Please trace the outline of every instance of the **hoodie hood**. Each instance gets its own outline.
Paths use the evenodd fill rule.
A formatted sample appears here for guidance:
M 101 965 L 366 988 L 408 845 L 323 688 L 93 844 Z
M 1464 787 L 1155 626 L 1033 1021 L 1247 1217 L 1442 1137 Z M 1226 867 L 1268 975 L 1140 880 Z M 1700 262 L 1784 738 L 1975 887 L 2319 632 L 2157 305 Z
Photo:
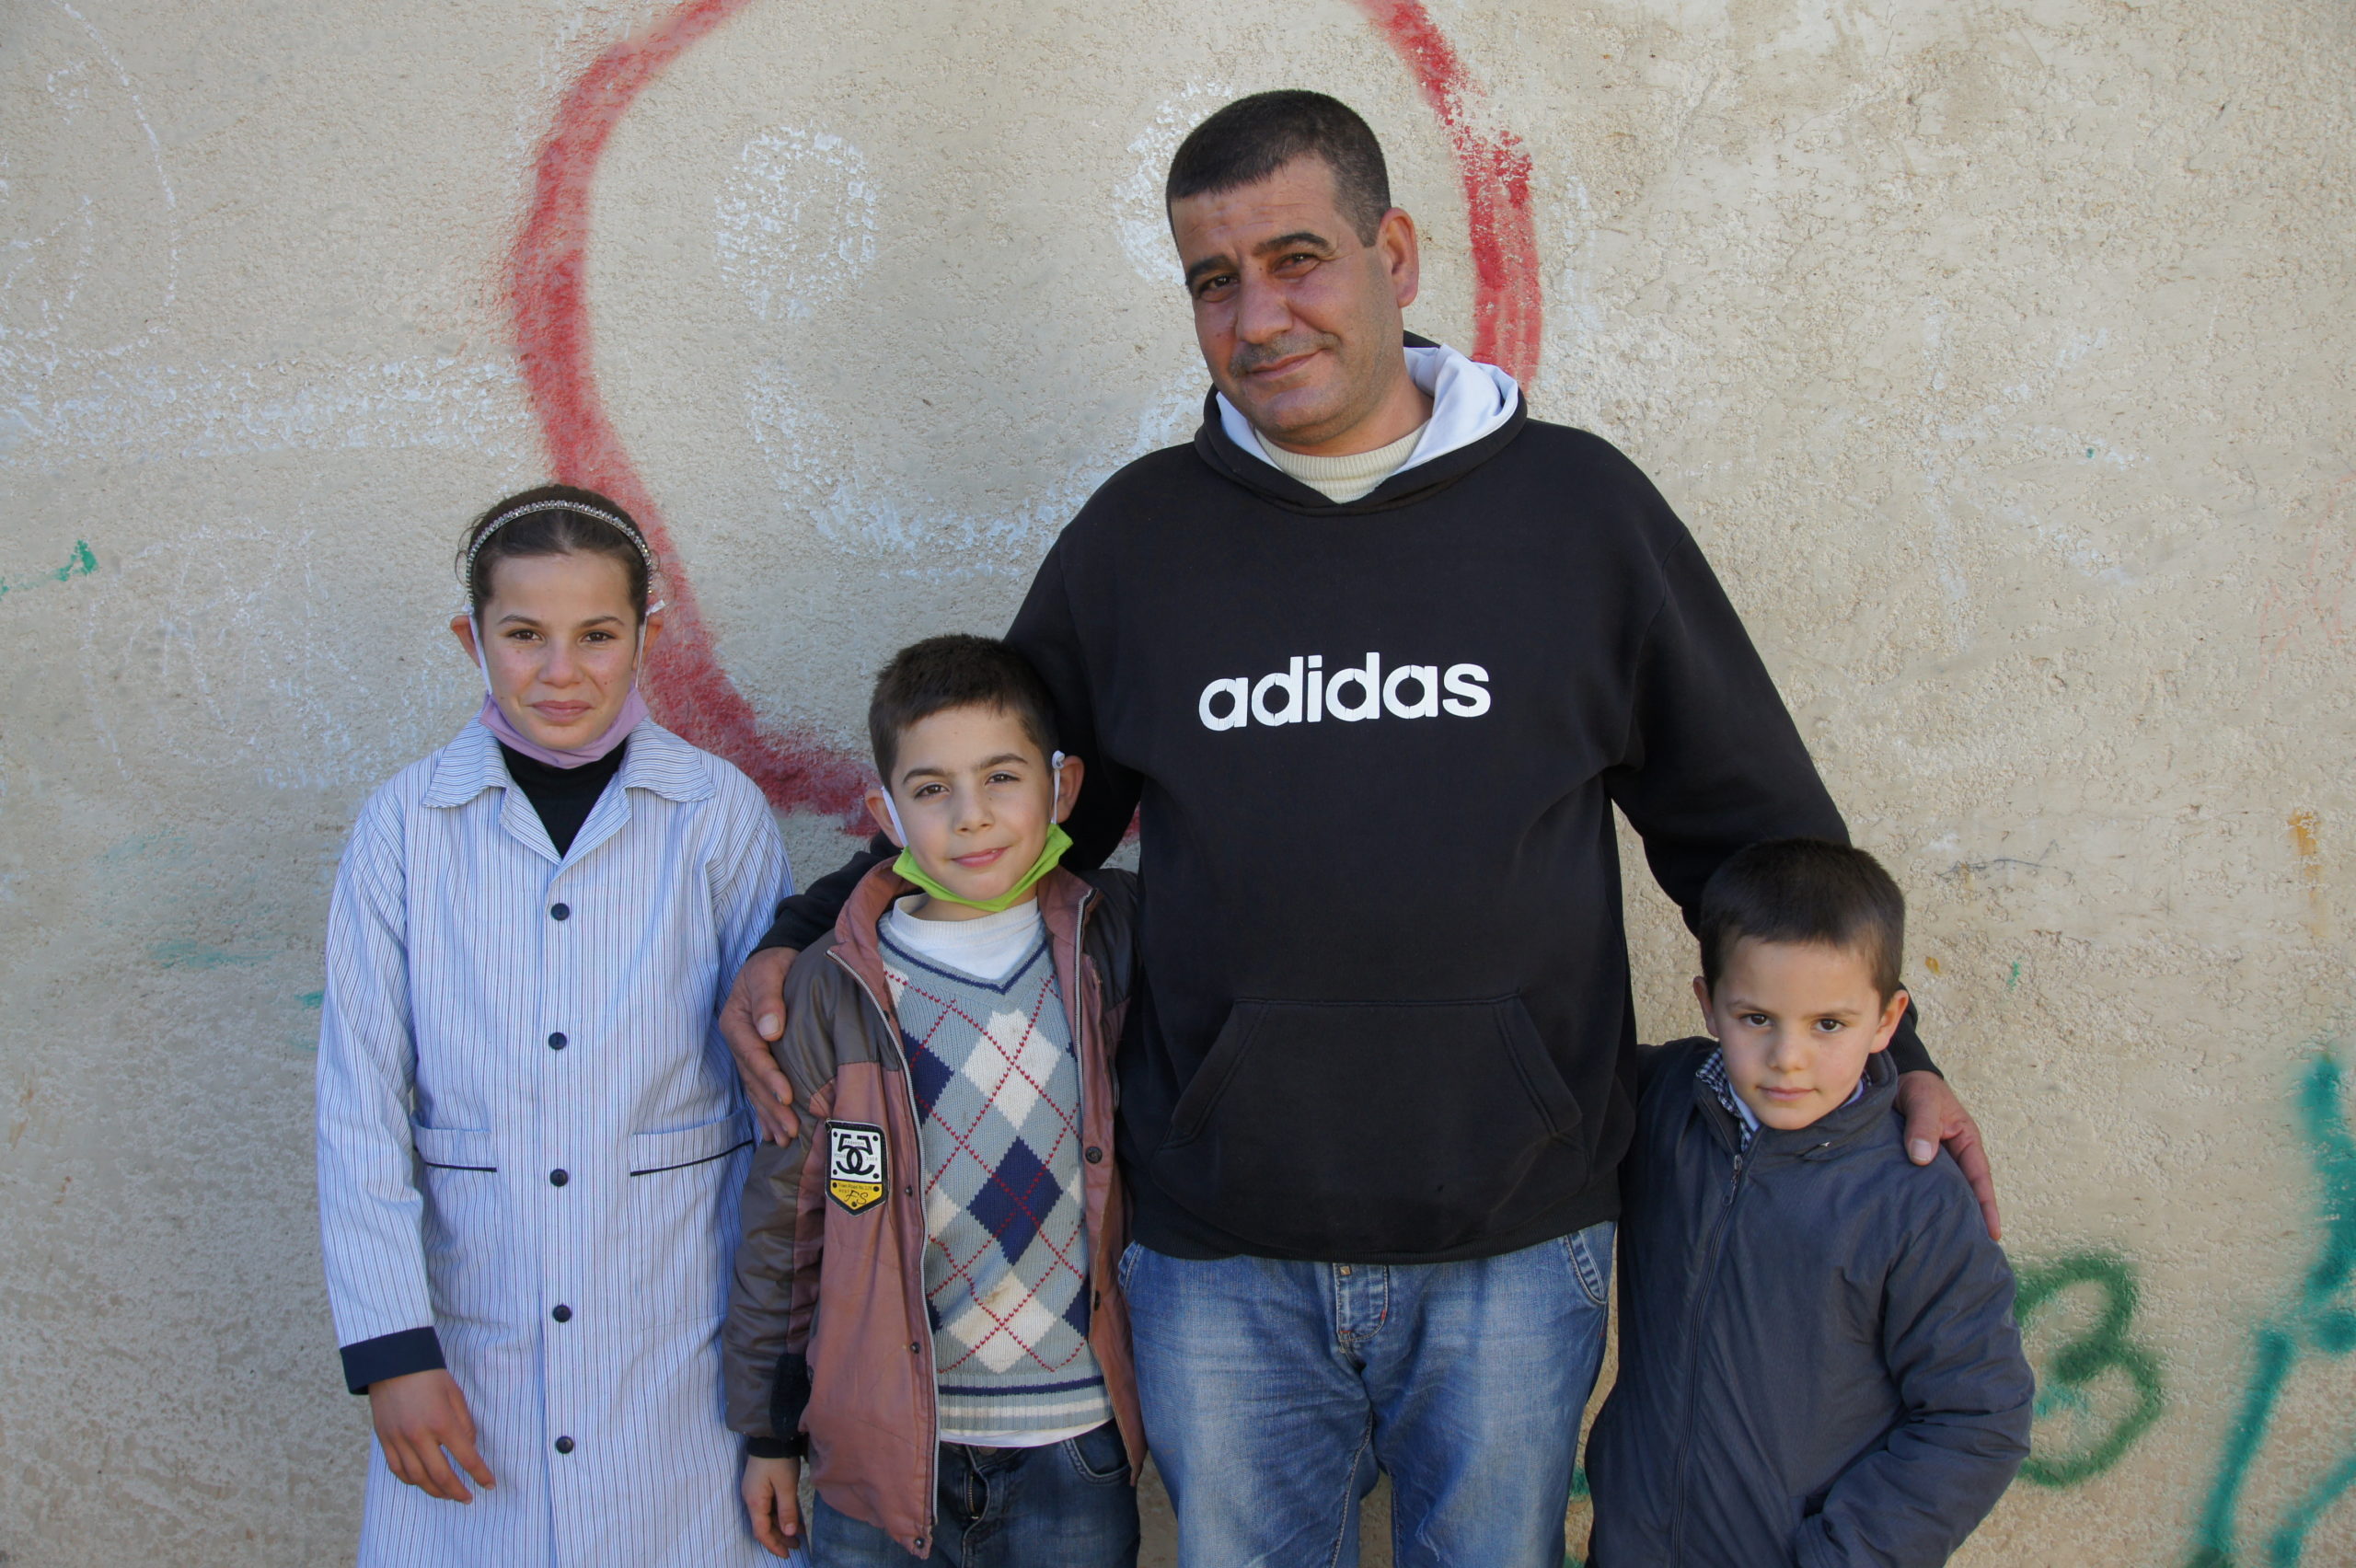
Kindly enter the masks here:
M 1500 369 L 1472 361 L 1453 349 L 1408 334 L 1403 340 L 1409 373 L 1416 386 L 1433 398 L 1432 414 L 1407 461 L 1366 497 L 1339 504 L 1278 469 L 1266 453 L 1253 426 L 1222 394 L 1213 390 L 1207 401 L 1205 421 L 1195 443 L 1198 453 L 1224 474 L 1284 503 L 1304 509 L 1341 513 L 1376 508 L 1426 492 L 1474 467 L 1511 439 L 1527 421 L 1526 404 L 1517 382 Z

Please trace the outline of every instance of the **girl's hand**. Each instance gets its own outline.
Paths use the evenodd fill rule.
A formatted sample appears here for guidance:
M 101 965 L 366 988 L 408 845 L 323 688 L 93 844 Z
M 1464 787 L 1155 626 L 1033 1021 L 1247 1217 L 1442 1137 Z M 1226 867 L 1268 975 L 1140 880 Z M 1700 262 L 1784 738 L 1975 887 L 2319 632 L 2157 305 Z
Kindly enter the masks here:
M 763 1548 L 780 1559 L 789 1555 L 801 1533 L 799 1486 L 800 1463 L 796 1458 L 747 1457 L 741 1491 L 754 1533 Z
M 471 1503 L 473 1497 L 452 1467 L 452 1460 L 485 1490 L 494 1487 L 494 1479 L 475 1447 L 476 1430 L 460 1389 L 447 1370 L 434 1369 L 381 1380 L 371 1385 L 368 1391 L 376 1435 L 392 1474 L 433 1496 L 462 1504 Z

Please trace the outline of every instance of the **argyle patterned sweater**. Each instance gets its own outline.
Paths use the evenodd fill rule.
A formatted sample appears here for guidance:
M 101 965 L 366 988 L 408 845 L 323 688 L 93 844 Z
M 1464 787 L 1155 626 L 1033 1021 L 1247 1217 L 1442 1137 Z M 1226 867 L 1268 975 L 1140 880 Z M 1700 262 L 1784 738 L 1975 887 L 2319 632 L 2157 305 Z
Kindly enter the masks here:
M 995 983 L 956 972 L 882 938 L 881 946 L 919 1113 L 929 1236 L 924 1275 L 933 1331 L 941 1437 L 945 1443 L 1093 1426 L 1112 1418 L 1102 1374 L 1087 1341 L 1089 1312 L 1080 1129 L 1081 1084 L 1067 1017 L 1044 933 L 1026 959 Z

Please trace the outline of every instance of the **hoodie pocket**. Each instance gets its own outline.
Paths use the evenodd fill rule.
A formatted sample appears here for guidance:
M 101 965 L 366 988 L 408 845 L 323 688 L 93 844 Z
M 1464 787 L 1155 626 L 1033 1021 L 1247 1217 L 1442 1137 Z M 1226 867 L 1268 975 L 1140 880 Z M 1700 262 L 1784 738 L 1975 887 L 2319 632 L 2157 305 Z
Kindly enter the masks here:
M 1250 1245 L 1276 1255 L 1361 1262 L 1440 1253 L 1507 1231 L 1587 1182 L 1588 1158 L 1582 1114 L 1519 997 L 1431 1002 L 1238 1002 L 1174 1111 L 1170 1136 L 1151 1160 L 1153 1178 L 1175 1201 Z

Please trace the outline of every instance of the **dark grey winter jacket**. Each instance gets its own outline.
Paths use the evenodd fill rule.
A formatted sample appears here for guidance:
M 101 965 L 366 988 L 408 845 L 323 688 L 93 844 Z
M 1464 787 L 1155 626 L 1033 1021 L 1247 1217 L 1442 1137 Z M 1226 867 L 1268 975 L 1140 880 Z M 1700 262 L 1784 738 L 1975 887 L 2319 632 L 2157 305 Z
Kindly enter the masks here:
M 1924 1168 L 1906 1159 L 1887 1053 L 1869 1058 L 1866 1093 L 1804 1130 L 1760 1129 L 1744 1154 L 1738 1121 L 1695 1076 L 1716 1045 L 1697 1038 L 1646 1051 L 1639 1067 L 1638 1132 L 1625 1168 L 1619 1243 L 1619 1377 L 1592 1435 L 1588 1466 L 1595 1508 L 1590 1568 L 1912 1568 L 1942 1563 L 1994 1505 L 2027 1453 L 2034 1386 L 2013 1317 L 2014 1278 L 1959 1170 L 1945 1154 Z

